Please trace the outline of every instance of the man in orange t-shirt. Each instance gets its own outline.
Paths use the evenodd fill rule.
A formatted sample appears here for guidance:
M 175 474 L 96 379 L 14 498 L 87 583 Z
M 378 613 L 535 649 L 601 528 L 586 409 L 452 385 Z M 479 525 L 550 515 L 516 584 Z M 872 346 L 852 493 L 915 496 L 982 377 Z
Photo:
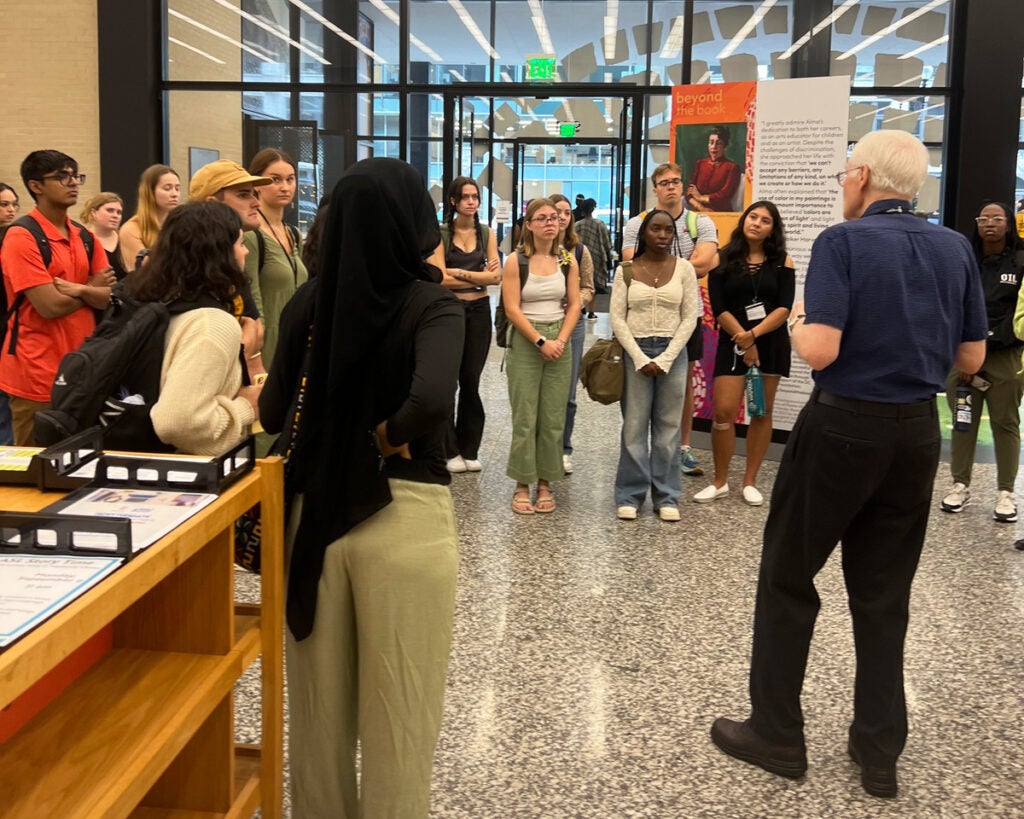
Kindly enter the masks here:
M 15 224 L 9 227 L 0 250 L 0 260 L 8 305 L 13 307 L 20 294 L 25 294 L 15 314 L 10 317 L 0 356 L 0 389 L 9 394 L 16 446 L 34 443 L 34 414 L 49 407 L 52 384 L 63 355 L 78 348 L 95 327 L 94 310 L 107 307 L 114 278 L 101 243 L 94 240 L 91 259 L 79 234 L 86 229 L 69 221 L 66 211 L 77 202 L 80 183 L 84 180 L 74 159 L 53 149 L 31 152 L 21 166 L 21 177 L 37 206 L 27 215 L 41 225 L 51 254 L 50 264 L 46 266 L 36 239 L 24 228 Z

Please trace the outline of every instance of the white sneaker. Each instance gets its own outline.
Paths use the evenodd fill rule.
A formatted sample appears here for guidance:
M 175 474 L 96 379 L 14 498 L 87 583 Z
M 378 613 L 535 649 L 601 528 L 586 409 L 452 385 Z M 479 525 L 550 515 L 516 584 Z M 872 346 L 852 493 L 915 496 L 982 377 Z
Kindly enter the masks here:
M 717 487 L 712 483 L 693 496 L 693 500 L 698 503 L 710 503 L 728 494 L 730 492 L 728 482 L 721 487 Z
M 451 473 L 463 473 L 467 471 L 467 465 L 464 459 L 460 456 L 455 456 L 447 461 L 446 464 L 447 471 Z
M 993 512 L 993 519 L 998 522 L 1011 523 L 1017 521 L 1017 510 L 1013 493 L 1006 490 L 1000 490 Z
M 940 507 L 943 511 L 953 513 L 960 513 L 970 502 L 970 492 L 967 486 L 962 483 L 958 482 L 953 485 L 951 490 L 941 502 Z
M 617 507 L 617 517 L 621 520 L 637 520 L 637 509 L 634 507 L 625 505 Z
M 564 473 L 567 475 L 571 475 L 573 472 L 573 463 L 569 454 L 563 454 L 562 460 L 563 464 Z
M 661 520 L 665 522 L 679 522 L 681 518 L 679 510 L 677 506 L 666 506 L 659 508 L 658 513 Z
M 742 496 L 745 503 L 752 506 L 759 506 L 763 505 L 764 499 L 762 494 L 754 485 L 748 485 L 743 487 Z
M 474 459 L 464 459 L 466 471 L 471 472 L 479 472 L 482 470 L 482 466 L 481 461 Z

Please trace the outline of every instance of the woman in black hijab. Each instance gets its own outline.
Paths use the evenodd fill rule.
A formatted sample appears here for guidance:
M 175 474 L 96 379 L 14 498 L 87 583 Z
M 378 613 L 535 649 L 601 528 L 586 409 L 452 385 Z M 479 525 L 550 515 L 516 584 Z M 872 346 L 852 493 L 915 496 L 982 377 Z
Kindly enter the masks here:
M 282 314 L 280 340 L 260 404 L 262 423 L 270 433 L 289 428 L 288 491 L 297 493 L 289 524 L 290 554 L 287 601 L 291 768 L 294 812 L 302 817 L 427 816 L 434 749 L 441 723 L 457 573 L 457 542 L 443 444 L 455 392 L 465 328 L 460 302 L 439 285 L 441 273 L 425 261 L 441 243 L 434 207 L 417 173 L 406 162 L 370 158 L 349 168 L 333 191 L 325 222 L 319 276 L 300 288 Z M 357 740 L 361 750 L 361 783 L 357 787 L 355 765 Z

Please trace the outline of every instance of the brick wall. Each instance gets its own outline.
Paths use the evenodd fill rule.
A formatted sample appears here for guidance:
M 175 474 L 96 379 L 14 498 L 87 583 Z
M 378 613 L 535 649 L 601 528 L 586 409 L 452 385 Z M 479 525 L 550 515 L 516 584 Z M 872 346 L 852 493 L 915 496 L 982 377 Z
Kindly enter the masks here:
M 12 185 L 18 192 L 24 213 L 31 208 L 31 199 L 21 183 L 19 168 L 24 157 L 33 150 L 50 148 L 60 150 L 74 157 L 87 177 L 79 202 L 97 192 L 100 178 L 96 0 L 4 0 L 0 6 L 0 41 L 3 45 L 0 69 L 0 180 Z

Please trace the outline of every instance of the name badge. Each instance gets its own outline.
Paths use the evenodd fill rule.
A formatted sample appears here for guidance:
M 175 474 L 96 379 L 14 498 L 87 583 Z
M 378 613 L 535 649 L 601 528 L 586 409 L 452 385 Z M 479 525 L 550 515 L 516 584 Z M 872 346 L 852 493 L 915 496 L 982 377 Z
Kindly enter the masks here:
M 765 319 L 766 315 L 765 307 L 762 302 L 754 302 L 746 307 L 746 315 L 748 320 L 752 321 Z

